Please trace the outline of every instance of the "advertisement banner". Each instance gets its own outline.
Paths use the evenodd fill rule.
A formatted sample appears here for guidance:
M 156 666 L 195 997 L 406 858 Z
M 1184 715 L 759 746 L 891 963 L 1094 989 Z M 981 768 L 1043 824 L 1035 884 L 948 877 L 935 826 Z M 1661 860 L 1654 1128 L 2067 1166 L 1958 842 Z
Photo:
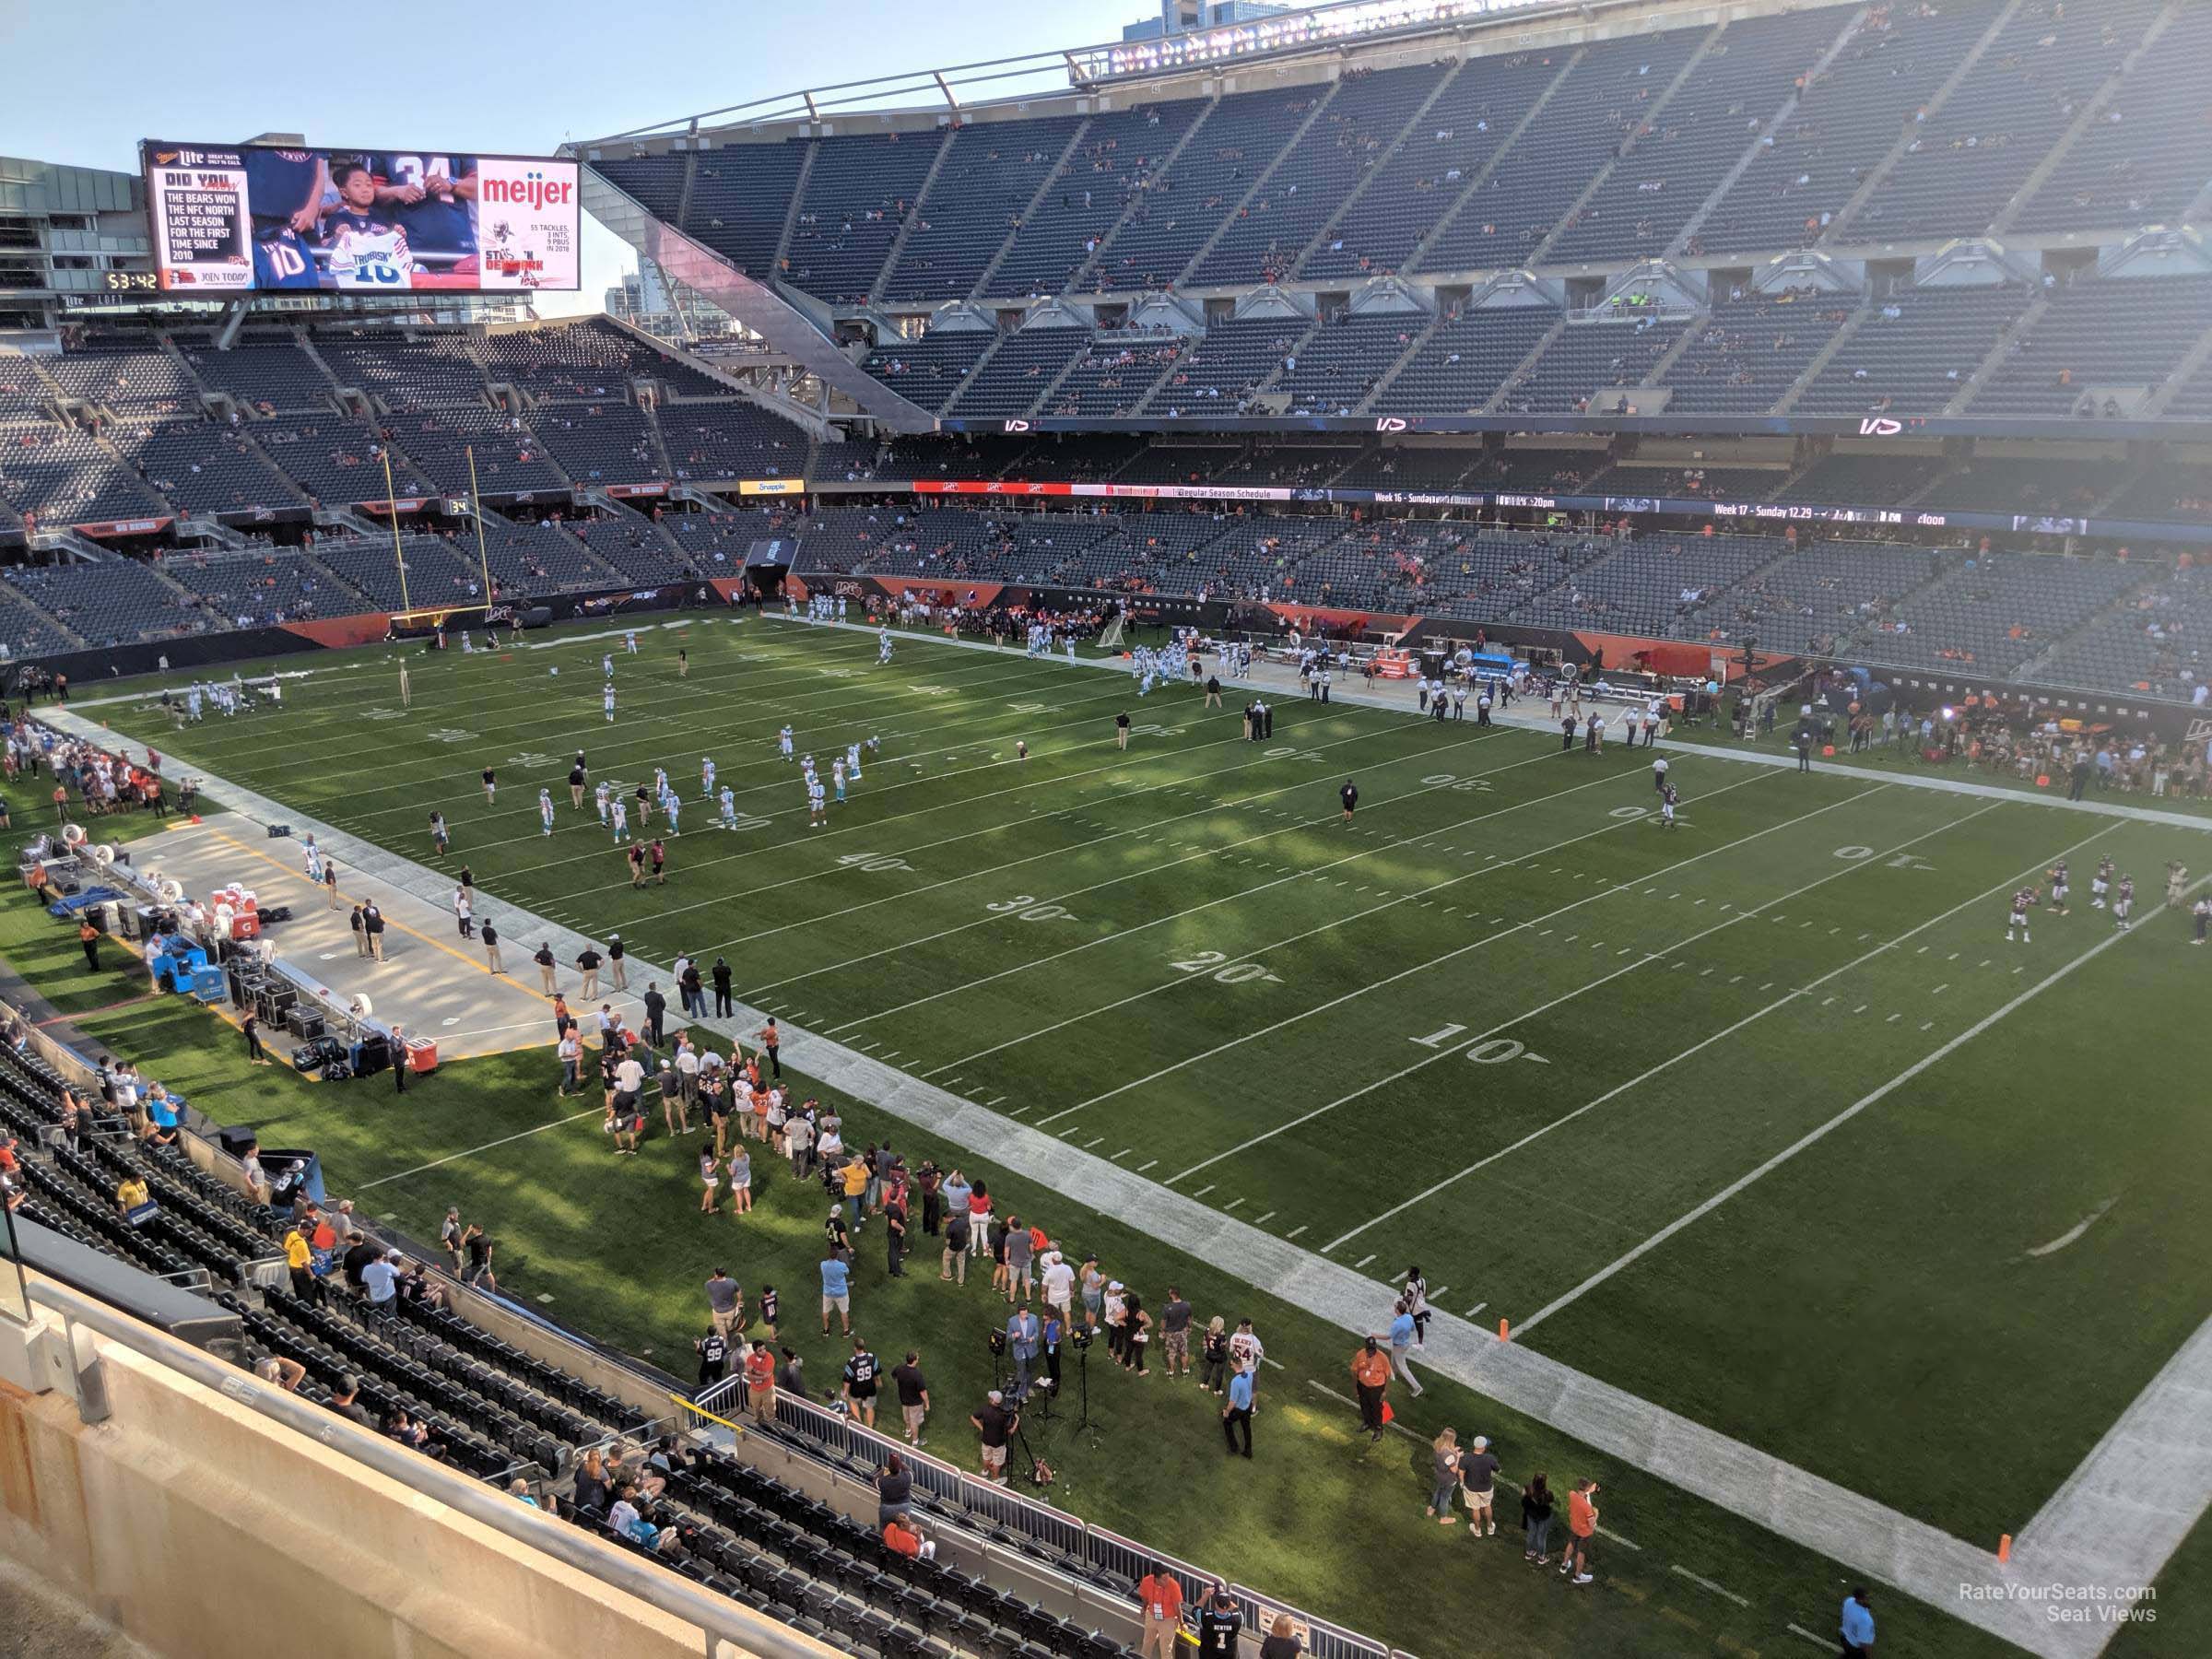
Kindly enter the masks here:
M 162 291 L 199 294 L 308 290 L 347 292 L 576 290 L 580 284 L 580 201 L 575 161 L 398 149 L 298 149 L 268 146 L 194 146 L 147 140 L 140 148 L 157 276 Z
M 738 491 L 741 496 L 776 496 L 797 495 L 805 492 L 806 485 L 803 479 L 739 480 Z

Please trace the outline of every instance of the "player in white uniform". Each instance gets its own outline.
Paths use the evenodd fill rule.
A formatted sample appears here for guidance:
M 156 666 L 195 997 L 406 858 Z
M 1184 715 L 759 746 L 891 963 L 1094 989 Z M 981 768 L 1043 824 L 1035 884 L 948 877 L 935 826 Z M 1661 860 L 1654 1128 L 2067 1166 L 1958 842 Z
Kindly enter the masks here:
M 638 637 L 634 630 L 625 632 L 625 643 L 626 653 L 629 654 L 637 654 L 639 651 Z
M 611 723 L 615 720 L 616 696 L 613 685 L 610 681 L 603 689 L 603 710 L 605 721 Z
M 887 626 L 878 629 L 878 665 L 888 665 L 891 661 L 893 647 L 892 637 Z
M 839 758 L 832 760 L 832 777 L 836 802 L 842 804 L 845 800 L 845 794 L 847 772 L 844 759 Z
M 825 827 L 826 819 L 826 793 L 818 780 L 808 778 L 807 786 L 810 818 L 810 828 Z
M 845 758 L 847 773 L 854 782 L 861 781 L 861 745 L 855 742 L 848 746 Z
M 719 803 L 722 826 L 726 830 L 735 830 L 736 826 L 736 814 L 733 791 L 726 785 L 722 788 L 719 796 Z
M 322 877 L 322 853 L 312 832 L 306 838 L 302 849 L 306 876 L 311 882 L 320 884 Z
M 794 737 L 792 728 L 787 724 L 781 728 L 778 740 L 779 752 L 782 759 L 788 761 L 794 758 Z
M 679 834 L 680 799 L 674 790 L 669 790 L 663 799 L 663 808 L 667 820 L 667 834 L 674 836 Z
M 549 837 L 553 832 L 555 808 L 548 788 L 541 788 L 538 794 L 538 808 L 541 819 L 542 834 Z
M 610 796 L 611 791 L 608 783 L 603 780 L 594 788 L 594 800 L 598 819 L 604 827 L 608 822 Z
M 618 795 L 611 801 L 610 813 L 612 839 L 618 844 L 628 840 L 628 814 L 626 802 Z
M 604 653 L 602 661 L 604 676 L 607 680 L 611 681 L 614 674 L 611 653 Z
M 712 758 L 702 758 L 701 768 L 702 799 L 712 799 L 713 795 L 716 766 Z

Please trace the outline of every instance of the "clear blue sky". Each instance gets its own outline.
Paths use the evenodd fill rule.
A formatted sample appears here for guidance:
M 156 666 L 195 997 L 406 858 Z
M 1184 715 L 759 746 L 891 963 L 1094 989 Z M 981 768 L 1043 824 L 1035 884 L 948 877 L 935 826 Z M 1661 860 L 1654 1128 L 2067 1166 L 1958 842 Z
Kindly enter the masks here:
M 302 132 L 312 145 L 402 146 L 521 154 L 802 88 L 1115 39 L 1123 24 L 1157 11 L 1153 0 L 844 0 L 788 6 L 672 0 L 639 5 L 547 0 L 527 6 L 236 3 L 198 6 L 125 0 L 87 6 L 48 0 L 0 0 L 0 38 L 9 70 L 0 109 L 0 153 L 106 170 L 135 170 L 139 138 L 233 142 L 267 131 Z M 582 294 L 542 296 L 545 312 L 597 311 L 605 286 L 634 264 L 623 243 L 587 222 Z

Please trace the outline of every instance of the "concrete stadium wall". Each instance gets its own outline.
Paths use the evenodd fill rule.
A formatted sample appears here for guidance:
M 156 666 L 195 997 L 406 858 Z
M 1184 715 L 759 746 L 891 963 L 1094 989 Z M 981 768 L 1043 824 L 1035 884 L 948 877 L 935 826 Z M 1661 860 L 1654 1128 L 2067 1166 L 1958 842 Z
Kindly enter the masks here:
M 0 1382 L 0 1551 L 160 1654 L 191 1659 L 274 1649 L 289 1631 L 317 1651 L 360 1659 L 540 1659 L 548 1653 L 618 1653 L 629 1659 L 697 1659 L 704 1640 L 694 1628 L 488 1528 L 118 1344 L 96 1338 L 112 1415 L 88 1426 L 65 1391 L 33 1394 Z M 351 1431 L 334 1417 L 332 1438 Z

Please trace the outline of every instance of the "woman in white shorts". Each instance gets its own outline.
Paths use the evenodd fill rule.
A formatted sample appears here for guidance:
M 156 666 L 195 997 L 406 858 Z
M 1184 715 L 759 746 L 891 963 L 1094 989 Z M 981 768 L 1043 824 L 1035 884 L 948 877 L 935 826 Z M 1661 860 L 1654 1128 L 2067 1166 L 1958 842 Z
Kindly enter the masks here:
M 747 1214 L 752 1206 L 750 1158 L 748 1153 L 740 1147 L 729 1159 L 729 1176 L 734 1200 L 733 1215 Z
M 712 1215 L 716 1213 L 719 1181 L 718 1164 L 712 1148 L 703 1149 L 700 1157 L 700 1172 L 703 1189 L 700 1206 L 701 1213 Z

